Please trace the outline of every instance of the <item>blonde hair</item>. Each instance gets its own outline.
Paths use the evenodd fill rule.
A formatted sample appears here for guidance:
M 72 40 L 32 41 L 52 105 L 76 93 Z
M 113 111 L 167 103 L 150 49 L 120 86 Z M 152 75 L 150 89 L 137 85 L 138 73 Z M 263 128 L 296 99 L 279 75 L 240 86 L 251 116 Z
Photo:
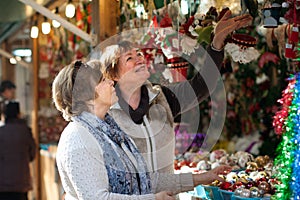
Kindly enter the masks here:
M 96 85 L 100 82 L 102 78 L 102 74 L 100 70 L 92 67 L 88 65 L 84 64 L 79 61 L 76 61 L 71 64 L 66 66 L 58 73 L 53 82 L 52 87 L 52 96 L 55 107 L 61 112 L 63 116 L 66 121 L 71 121 L 71 117 L 78 115 L 84 111 L 91 111 L 93 104 L 92 106 L 90 100 L 94 100 L 95 96 L 95 89 Z
M 118 74 L 118 65 L 119 59 L 121 55 L 122 54 L 132 49 L 136 48 L 133 43 L 132 43 L 128 41 L 122 41 L 116 45 L 107 46 L 103 51 L 100 57 L 98 65 L 99 65 L 104 77 L 114 80 L 114 78 L 116 78 Z

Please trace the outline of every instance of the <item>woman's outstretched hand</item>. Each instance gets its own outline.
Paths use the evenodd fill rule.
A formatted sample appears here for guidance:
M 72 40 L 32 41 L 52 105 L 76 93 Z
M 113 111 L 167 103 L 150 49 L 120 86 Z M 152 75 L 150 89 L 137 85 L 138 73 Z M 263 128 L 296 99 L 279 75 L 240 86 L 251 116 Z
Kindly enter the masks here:
M 218 22 L 215 28 L 214 37 L 212 43 L 213 47 L 217 49 L 222 49 L 224 46 L 225 41 L 226 37 L 234 31 L 247 26 L 251 25 L 253 18 L 248 14 L 244 14 L 239 16 L 233 17 L 231 17 L 231 12 L 229 9 L 224 15 Z
M 210 184 L 216 180 L 221 181 L 219 182 L 224 182 L 225 180 L 218 175 L 224 175 L 228 174 L 231 170 L 232 168 L 229 166 L 225 165 L 221 165 L 211 170 L 201 174 L 195 174 L 193 175 L 194 185 L 195 186 L 202 184 L 203 185 Z

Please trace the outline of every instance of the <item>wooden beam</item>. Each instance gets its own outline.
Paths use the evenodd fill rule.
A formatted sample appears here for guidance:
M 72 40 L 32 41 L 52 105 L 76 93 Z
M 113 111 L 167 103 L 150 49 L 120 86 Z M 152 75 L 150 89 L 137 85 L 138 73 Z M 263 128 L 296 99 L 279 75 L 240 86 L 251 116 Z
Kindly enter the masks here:
M 0 55 L 2 55 L 2 80 L 9 80 L 13 82 L 15 82 L 15 65 L 10 64 L 9 59 L 9 58 L 13 57 L 7 51 L 1 50 L 4 49 L 10 49 L 9 43 L 5 42 L 3 43 L 2 44 L 2 49 L 0 49 Z
M 0 49 L 0 55 L 4 56 L 5 57 L 9 60 L 11 58 L 15 58 L 13 55 L 2 49 Z M 19 61 L 17 61 L 18 63 L 24 67 L 28 68 L 31 66 L 22 60 Z M 13 64 L 12 66 L 14 66 Z

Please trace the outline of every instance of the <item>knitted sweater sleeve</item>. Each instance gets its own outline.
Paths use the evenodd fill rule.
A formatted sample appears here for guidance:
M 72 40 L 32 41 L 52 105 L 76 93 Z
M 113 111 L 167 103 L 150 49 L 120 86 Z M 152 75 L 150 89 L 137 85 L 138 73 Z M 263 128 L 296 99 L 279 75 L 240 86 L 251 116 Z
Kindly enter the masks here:
M 206 50 L 204 63 L 203 66 L 194 77 L 189 80 L 169 85 L 168 87 L 162 87 L 164 93 L 172 111 L 173 116 L 176 117 L 180 114 L 196 106 L 210 95 L 208 94 L 213 91 L 217 84 L 218 78 L 220 75 L 219 70 L 221 66 L 224 56 L 224 51 L 216 51 L 212 49 L 210 45 L 209 45 Z
M 151 177 L 152 183 L 152 187 L 155 193 L 162 191 L 170 191 L 174 193 L 172 194 L 177 194 L 182 192 L 191 191 L 194 189 L 193 178 L 191 173 L 174 174 L 166 173 L 152 173 Z
M 107 173 L 104 163 L 103 156 L 103 151 L 95 138 L 85 129 L 70 123 L 64 131 L 59 142 L 57 153 L 57 163 L 58 169 L 64 189 L 66 192 L 66 200 L 76 199 L 83 200 L 117 200 L 121 199 L 128 200 L 155 200 L 155 194 L 141 195 L 123 195 L 109 192 L 109 185 Z

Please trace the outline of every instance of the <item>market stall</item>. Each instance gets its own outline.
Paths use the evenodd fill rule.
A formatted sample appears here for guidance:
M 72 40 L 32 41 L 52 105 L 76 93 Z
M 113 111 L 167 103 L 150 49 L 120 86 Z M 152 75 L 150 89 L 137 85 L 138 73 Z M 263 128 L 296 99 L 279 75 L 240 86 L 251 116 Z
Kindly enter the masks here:
M 220 72 L 218 84 L 209 97 L 195 108 L 179 116 L 174 127 L 174 133 L 176 140 L 174 155 L 174 169 L 176 173 L 202 173 L 222 164 L 233 166 L 233 171 L 225 177 L 226 183 L 215 182 L 210 185 L 196 187 L 194 191 L 182 194 L 182 199 L 196 198 L 209 199 L 268 199 L 272 196 L 276 199 L 299 199 L 298 168 L 299 158 L 298 132 L 299 104 L 298 100 L 299 70 L 299 32 L 300 0 L 278 0 L 252 1 L 237 0 L 225 1 L 219 0 L 197 1 L 169 1 L 149 0 L 145 1 L 129 0 L 109 1 L 99 0 L 75 2 L 75 17 L 65 18 L 63 8 L 70 2 L 60 1 L 54 5 L 50 3 L 47 8 L 42 6 L 31 0 L 19 0 L 37 11 L 31 18 L 32 26 L 42 27 L 42 23 L 55 20 L 62 26 L 52 27 L 48 33 L 32 36 L 32 53 L 33 109 L 31 117 L 33 132 L 41 150 L 34 166 L 36 198 L 43 200 L 59 200 L 63 192 L 55 162 L 56 147 L 62 131 L 67 124 L 54 107 L 51 95 L 51 83 L 60 69 L 75 60 L 88 60 L 93 52 L 103 45 L 103 40 L 107 43 L 126 39 L 140 46 L 151 75 L 149 80 L 165 86 L 191 79 L 201 68 L 205 50 L 214 36 L 215 25 L 222 17 L 227 9 L 231 10 L 233 15 L 249 12 L 253 18 L 251 26 L 241 28 L 227 38 L 224 50 L 225 56 Z

